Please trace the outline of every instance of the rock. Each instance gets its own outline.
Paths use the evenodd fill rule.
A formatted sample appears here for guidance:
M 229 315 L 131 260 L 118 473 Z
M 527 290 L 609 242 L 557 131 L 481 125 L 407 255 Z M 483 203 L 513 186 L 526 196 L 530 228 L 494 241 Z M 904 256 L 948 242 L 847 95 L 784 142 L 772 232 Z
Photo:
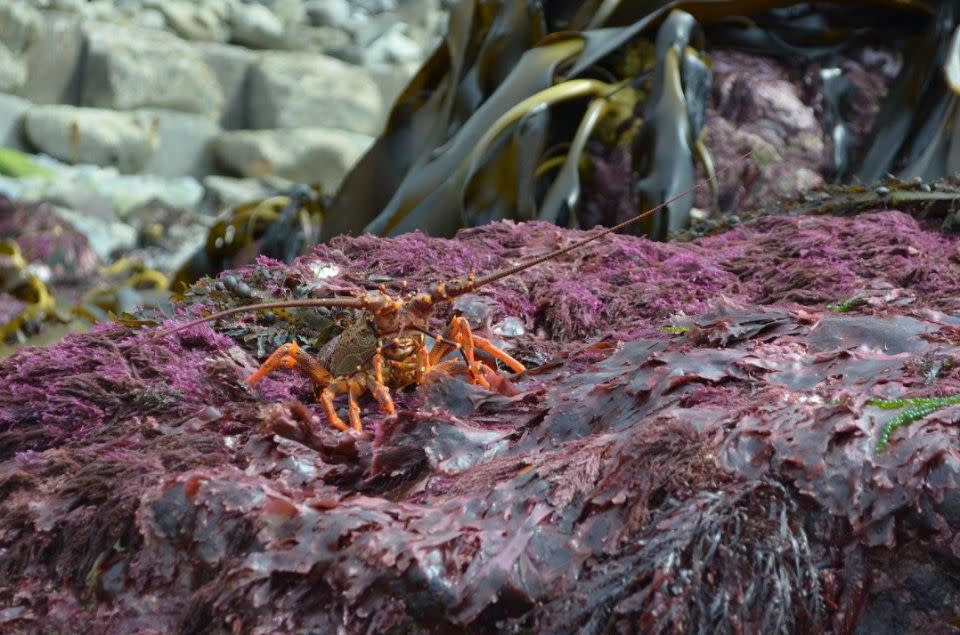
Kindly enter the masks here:
M 256 177 L 275 175 L 294 181 L 309 183 L 320 182 L 326 192 L 335 192 L 346 173 L 362 155 L 373 141 L 373 137 L 353 132 L 327 128 L 300 128 L 290 129 L 226 132 L 216 141 L 216 153 L 221 162 L 245 176 Z
M 272 128 L 321 127 L 336 128 L 372 135 L 378 133 L 382 125 L 383 105 L 379 90 L 367 71 L 328 56 L 271 52 L 264 55 L 252 69 L 250 91 L 250 122 L 253 128 L 265 129 Z
M 218 210 L 230 205 L 236 205 L 265 198 L 270 193 L 270 189 L 258 179 L 252 178 L 239 178 L 214 175 L 203 178 L 205 192 L 201 207 L 210 210 Z
M 54 12 L 45 12 L 39 28 L 33 31 L 33 40 L 25 55 L 27 70 L 26 82 L 19 94 L 35 103 L 80 105 L 81 74 L 84 45 L 84 37 L 79 16 Z
M 353 26 L 352 14 L 349 0 L 308 0 L 304 5 L 310 24 L 320 27 L 330 27 L 350 32 Z
M 106 25 L 92 25 L 85 28 L 88 50 L 84 67 L 83 105 L 120 110 L 130 110 L 140 108 L 161 108 L 208 115 L 213 118 L 219 118 L 224 98 L 214 75 L 198 52 L 178 38 L 166 33 L 128 27 L 122 28 Z
M 35 40 L 38 32 L 42 29 L 43 19 L 43 14 L 38 10 L 24 3 L 7 1 L 0 3 L 0 41 L 15 54 L 19 55 L 27 50 Z
M 0 146 L 22 150 L 26 149 L 25 140 L 23 134 L 23 116 L 31 107 L 31 102 L 15 96 L 0 94 Z
M 302 51 L 321 53 L 347 61 L 351 59 L 362 59 L 361 55 L 353 54 L 343 55 L 343 52 L 349 50 L 352 46 L 352 38 L 350 34 L 344 31 L 330 27 L 323 26 L 319 27 L 303 25 L 292 25 L 289 31 L 287 44 L 289 48 Z
M 153 123 L 131 114 L 114 112 L 110 110 L 51 105 L 32 108 L 26 115 L 25 126 L 28 139 L 37 149 L 59 159 L 72 163 L 90 163 L 102 166 L 116 166 L 120 171 L 128 173 L 142 169 L 153 153 L 156 141 L 156 132 Z
M 0 93 L 16 93 L 20 91 L 26 82 L 26 65 L 23 60 L 18 58 L 7 46 L 0 42 Z
M 82 13 L 86 4 L 86 0 L 51 0 L 49 4 L 49 8 L 54 10 L 75 13 Z
M 144 110 L 137 113 L 145 120 L 157 122 L 157 144 L 149 162 L 142 168 L 141 173 L 167 177 L 191 176 L 201 178 L 215 171 L 213 142 L 221 132 L 220 126 L 205 116 L 166 110 Z
M 88 0 L 82 11 L 84 19 L 92 22 L 123 23 L 122 13 L 118 11 L 111 0 Z
M 218 12 L 214 7 L 207 6 L 185 1 L 172 1 L 168 1 L 158 5 L 158 9 L 162 12 L 168 26 L 179 36 L 189 40 L 219 42 L 225 42 L 230 36 L 230 30 L 223 15 Z
M 85 236 L 92 250 L 105 262 L 112 260 L 111 253 L 119 249 L 128 249 L 134 246 L 136 242 L 136 232 L 134 228 L 118 220 L 111 214 L 112 218 L 107 219 L 94 217 L 87 213 L 77 211 L 66 207 L 54 206 L 54 210 L 57 215 Z
M 306 11 L 302 0 L 257 0 L 262 4 L 268 6 L 272 13 L 279 18 L 284 25 L 287 26 L 306 23 L 307 19 Z
M 153 9 L 147 8 L 138 12 L 133 23 L 144 28 L 161 30 L 166 28 L 168 23 L 167 19 L 162 11 L 158 9 Z
M 257 59 L 257 54 L 242 47 L 216 43 L 199 43 L 194 47 L 212 71 L 220 87 L 224 99 L 219 119 L 221 128 L 230 129 L 248 128 L 247 116 L 248 82 L 250 70 Z
M 369 63 L 412 63 L 419 62 L 424 56 L 424 52 L 416 42 L 406 35 L 406 25 L 397 22 L 382 35 L 368 45 L 365 50 L 365 60 Z
M 414 73 L 416 69 L 408 66 L 390 64 L 371 64 L 366 68 L 371 74 L 379 87 L 384 104 L 389 108 L 406 87 Z
M 261 4 L 238 4 L 231 16 L 231 41 L 255 48 L 265 49 L 282 48 L 285 41 L 285 25 L 269 8 Z

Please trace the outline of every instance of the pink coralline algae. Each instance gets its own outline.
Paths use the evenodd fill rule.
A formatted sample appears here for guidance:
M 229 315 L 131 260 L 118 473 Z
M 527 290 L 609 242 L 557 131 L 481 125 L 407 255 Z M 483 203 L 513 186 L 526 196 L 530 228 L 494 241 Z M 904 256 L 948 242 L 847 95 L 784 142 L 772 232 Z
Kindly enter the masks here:
M 455 309 L 530 367 L 507 397 L 444 376 L 397 395 L 398 414 L 389 418 L 364 401 L 365 434 L 337 433 L 324 424 L 306 381 L 292 374 L 276 374 L 263 389 L 242 383 L 257 364 L 250 337 L 278 320 L 250 314 L 162 338 L 116 325 L 69 337 L 56 346 L 23 350 L 0 364 L 0 630 L 125 632 L 472 632 L 947 632 L 960 604 L 960 448 L 956 423 L 960 407 L 948 405 L 893 433 L 887 451 L 877 451 L 878 434 L 897 411 L 878 407 L 875 400 L 960 394 L 960 241 L 895 210 L 852 217 L 765 217 L 714 237 L 673 245 L 618 235 L 488 286 L 437 312 L 437 329 Z M 265 260 L 230 274 L 275 297 L 334 294 L 406 281 L 415 288 L 468 273 L 492 271 L 584 236 L 549 225 L 498 223 L 443 240 L 412 234 L 393 239 L 340 237 L 289 266 Z

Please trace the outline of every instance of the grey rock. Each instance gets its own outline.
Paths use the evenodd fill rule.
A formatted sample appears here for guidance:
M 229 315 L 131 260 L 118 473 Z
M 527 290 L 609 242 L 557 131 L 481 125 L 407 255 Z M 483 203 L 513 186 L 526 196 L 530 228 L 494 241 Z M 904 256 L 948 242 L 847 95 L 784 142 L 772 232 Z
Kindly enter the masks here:
M 26 82 L 27 69 L 24 61 L 16 56 L 7 46 L 0 42 L 0 92 L 7 93 L 17 93 L 22 89 Z
M 84 38 L 79 15 L 52 11 L 43 13 L 43 18 L 38 29 L 33 32 L 33 40 L 25 55 L 27 69 L 26 82 L 18 94 L 37 104 L 66 104 L 79 105 Z
M 249 115 L 252 127 L 262 129 L 276 128 L 321 127 L 337 128 L 370 135 L 378 133 L 382 125 L 383 103 L 378 87 L 367 71 L 325 55 L 271 52 L 263 55 L 251 72 Z
M 286 26 L 305 23 L 307 20 L 305 7 L 302 0 L 257 0 L 262 4 L 268 6 L 273 14 L 277 16 Z
M 156 147 L 150 159 L 140 172 L 147 174 L 166 177 L 191 176 L 201 178 L 215 171 L 215 159 L 213 149 L 213 142 L 221 132 L 219 125 L 205 116 L 164 110 L 144 110 L 137 113 L 143 121 L 157 121 L 157 142 Z
M 189 40 L 211 42 L 224 42 L 230 37 L 230 31 L 225 17 L 213 7 L 186 1 L 168 1 L 158 6 L 164 17 L 169 28 L 181 37 Z
M 285 41 L 286 30 L 283 21 L 278 17 L 266 6 L 259 4 L 239 4 L 234 10 L 231 17 L 231 28 L 232 32 L 231 41 L 255 48 L 264 49 L 283 48 Z
M 123 22 L 124 12 L 118 12 L 114 4 L 111 0 L 89 0 L 82 10 L 82 15 L 86 20 L 100 22 L 112 22 L 116 23 Z
M 49 8 L 53 10 L 76 13 L 82 13 L 83 9 L 86 4 L 86 0 L 51 0 L 48 5 Z
M 175 36 L 166 33 L 129 27 L 125 28 L 101 24 L 84 26 L 88 50 L 84 67 L 83 105 L 121 110 L 131 110 L 141 108 L 157 108 L 204 114 L 219 119 L 224 98 L 215 76 L 197 51 Z
M 365 56 L 366 63 L 404 63 L 417 62 L 423 59 L 425 53 L 416 42 L 406 35 L 406 26 L 401 23 L 396 23 L 378 38 L 366 47 Z
M 330 27 L 346 31 L 350 31 L 353 27 L 352 11 L 348 0 L 308 0 L 304 5 L 310 24 L 323 27 Z
M 118 220 L 112 210 L 110 202 L 90 190 L 86 197 L 90 200 L 76 208 L 57 205 L 53 208 L 56 214 L 86 236 L 91 248 L 104 262 L 113 261 L 113 252 L 120 249 L 129 249 L 135 246 L 137 239 L 136 232 L 134 228 Z M 108 215 L 101 211 L 98 218 L 89 212 L 95 209 L 100 210 L 109 210 L 109 218 L 102 217 Z M 62 198 L 52 191 L 48 196 L 55 200 Z M 77 196 L 75 192 L 70 192 L 73 198 Z
M 226 129 L 238 129 L 248 127 L 247 115 L 248 81 L 251 68 L 258 58 L 257 54 L 243 47 L 216 43 L 198 43 L 194 48 L 212 70 L 220 87 L 224 99 L 219 119 L 220 126 Z
M 129 113 L 120 113 L 107 110 L 58 105 L 37 106 L 26 113 L 25 126 L 27 137 L 34 147 L 58 159 L 72 163 L 90 163 L 102 166 L 115 166 L 122 172 L 130 173 L 138 171 L 147 163 L 153 152 L 156 140 L 156 124 Z
M 257 178 L 241 178 L 212 175 L 203 179 L 205 193 L 201 208 L 213 211 L 232 205 L 236 205 L 264 198 L 270 194 L 270 188 Z
M 404 90 L 415 73 L 417 67 L 412 65 L 382 64 L 372 63 L 366 67 L 371 74 L 380 90 L 383 101 L 389 108 Z
M 23 121 L 25 113 L 30 109 L 31 105 L 29 101 L 15 96 L 0 94 L 0 146 L 22 150 L 27 149 L 23 133 Z
M 392 29 L 405 26 L 397 22 L 391 14 L 382 14 L 368 17 L 364 17 L 364 13 L 354 13 L 355 25 L 354 33 L 356 42 L 361 46 L 366 47 L 380 38 Z
M 289 28 L 288 39 L 288 47 L 299 51 L 323 53 L 341 59 L 342 52 L 352 47 L 352 35 L 342 30 L 325 26 L 318 27 L 303 25 L 294 25 Z M 362 55 L 353 55 L 358 59 L 362 59 Z
M 11 51 L 17 55 L 24 53 L 35 40 L 38 32 L 42 28 L 43 16 L 39 10 L 20 2 L 7 0 L 0 3 L 0 41 Z
M 167 27 L 167 19 L 162 11 L 158 9 L 146 8 L 138 12 L 133 23 L 141 27 L 151 29 L 163 29 Z
M 216 142 L 217 156 L 223 164 L 248 177 L 258 177 L 274 175 L 293 181 L 312 183 L 319 182 L 326 192 L 335 192 L 346 173 L 372 144 L 373 137 L 357 133 L 327 128 L 301 128 L 291 129 L 225 132 Z

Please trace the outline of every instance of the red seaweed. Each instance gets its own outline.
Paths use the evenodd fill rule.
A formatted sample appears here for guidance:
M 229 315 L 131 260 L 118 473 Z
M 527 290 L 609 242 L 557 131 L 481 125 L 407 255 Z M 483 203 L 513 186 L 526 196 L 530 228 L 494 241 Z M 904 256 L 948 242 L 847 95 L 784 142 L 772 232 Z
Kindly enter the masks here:
M 117 326 L 101 327 L 45 348 L 24 349 L 0 365 L 0 630 L 66 630 L 83 623 L 93 632 L 463 632 L 851 632 L 859 627 L 937 632 L 960 603 L 957 568 L 960 557 L 960 456 L 955 407 L 945 407 L 893 433 L 886 453 L 876 452 L 877 435 L 895 412 L 870 405 L 871 400 L 960 393 L 959 241 L 897 211 L 883 211 L 846 219 L 766 217 L 717 236 L 678 245 L 619 235 L 482 289 L 457 305 L 533 369 L 512 381 L 519 394 L 506 397 L 445 377 L 397 395 L 398 415 L 389 418 L 364 401 L 365 434 L 339 433 L 324 425 L 304 379 L 283 373 L 252 389 L 242 382 L 257 364 L 249 339 L 222 336 L 262 328 L 256 315 L 159 338 Z M 289 266 L 264 260 L 230 274 L 267 294 L 346 291 L 381 284 L 422 286 L 472 270 L 487 272 L 583 236 L 551 225 L 496 223 L 441 240 L 414 233 L 394 239 L 340 237 Z M 866 300 L 843 314 L 827 308 L 856 293 Z

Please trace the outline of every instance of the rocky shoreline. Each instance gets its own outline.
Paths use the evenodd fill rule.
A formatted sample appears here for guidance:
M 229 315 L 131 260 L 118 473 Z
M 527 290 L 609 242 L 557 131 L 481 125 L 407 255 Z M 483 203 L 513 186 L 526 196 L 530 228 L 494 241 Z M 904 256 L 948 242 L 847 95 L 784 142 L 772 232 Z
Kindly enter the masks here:
M 169 179 L 174 190 L 183 182 L 193 193 L 170 203 L 194 206 L 201 200 L 194 192 L 203 190 L 214 203 L 234 203 L 265 191 L 265 183 L 314 180 L 331 192 L 380 131 L 392 102 L 445 31 L 445 4 L 439 0 L 302 1 L 244 2 L 239 0 L 169 1 L 146 0 L 122 1 L 13 0 L 0 7 L 0 146 L 48 156 L 63 163 L 116 169 L 119 174 Z M 27 201 L 48 198 L 50 185 L 42 179 L 16 182 L 0 178 L 0 191 Z M 135 192 L 147 181 L 131 178 L 124 187 Z M 57 180 L 71 178 L 69 170 L 61 170 Z

